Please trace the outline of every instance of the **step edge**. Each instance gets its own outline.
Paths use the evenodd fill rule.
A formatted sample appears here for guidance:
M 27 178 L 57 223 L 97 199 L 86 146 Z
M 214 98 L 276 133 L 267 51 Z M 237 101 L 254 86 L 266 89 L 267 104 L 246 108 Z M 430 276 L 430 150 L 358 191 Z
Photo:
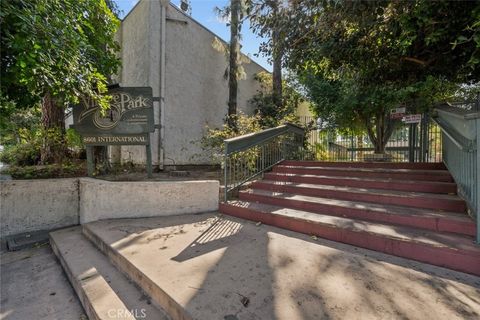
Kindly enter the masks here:
M 366 162 L 358 161 L 354 162 L 350 161 L 326 161 L 304 160 L 285 160 L 279 164 L 285 165 L 289 165 L 291 163 L 295 164 L 307 163 L 312 165 L 316 165 L 327 164 L 327 166 L 331 166 L 340 165 L 340 166 L 345 165 L 352 167 L 362 167 L 366 164 L 366 167 L 374 167 L 377 165 L 380 167 L 389 166 L 393 167 L 397 166 L 416 167 L 439 167 L 439 170 L 444 170 L 447 168 L 443 162 L 417 162 L 413 163 L 405 162 Z M 436 169 L 430 169 L 433 170 L 438 170 Z
M 336 186 L 324 185 L 328 188 L 315 188 L 322 184 L 309 184 L 309 186 L 301 186 L 290 184 L 280 184 L 273 180 L 260 180 L 252 183 L 249 187 L 255 190 L 261 190 L 287 193 L 310 197 L 314 197 L 337 200 L 395 206 L 409 208 L 432 210 L 442 210 L 449 213 L 462 214 L 466 214 L 467 208 L 466 202 L 457 195 L 449 195 L 437 193 L 426 193 L 407 191 L 401 191 L 397 194 L 382 193 L 382 189 L 368 189 L 360 190 L 360 188 L 348 187 L 354 190 L 335 190 Z M 354 198 L 360 198 L 358 201 Z
M 411 243 L 393 239 L 387 239 L 385 244 L 381 246 L 371 244 L 372 242 L 368 239 L 379 238 L 374 235 L 367 234 L 365 237 L 367 245 L 363 242 L 357 241 L 354 245 L 354 241 L 349 241 L 345 239 L 346 237 L 345 233 L 341 233 L 338 237 L 329 236 L 324 234 L 320 235 L 321 232 L 316 232 L 319 237 L 333 241 L 347 244 L 351 246 L 368 249 L 369 250 L 400 257 L 410 260 L 417 261 L 423 263 L 456 271 L 480 276 L 480 264 L 480 255 L 473 256 L 467 252 L 462 252 L 445 248 L 430 246 L 420 243 Z M 285 229 L 304 234 L 312 234 L 307 232 L 297 231 L 302 228 L 289 226 L 290 227 L 279 226 L 284 223 L 269 223 L 263 219 L 263 223 L 279 228 Z M 424 254 L 429 253 L 431 257 L 434 252 L 436 257 L 442 251 L 449 256 L 451 262 L 446 263 L 445 259 L 439 260 L 438 258 L 426 258 Z M 469 263 L 466 268 L 464 264 L 458 264 L 458 255 L 463 257 L 473 263 L 472 267 Z M 247 218 L 241 214 L 235 214 L 224 213 L 251 221 L 259 221 Z M 412 245 L 424 252 L 418 253 L 410 253 Z M 408 247 L 409 251 L 400 249 L 402 244 Z M 253 213 L 249 212 L 247 215 L 257 215 L 262 216 L 262 213 Z M 286 220 L 291 221 L 290 217 L 279 217 Z M 305 221 L 298 221 L 301 223 L 305 223 Z M 331 230 L 328 226 L 324 228 Z M 248 209 L 240 208 L 241 209 L 249 211 Z M 349 234 L 355 234 L 354 232 Z
M 398 222 L 394 222 L 382 221 L 371 219 L 367 219 L 360 217 L 347 217 L 337 214 L 332 214 L 316 211 L 309 211 L 296 208 L 291 205 L 289 206 L 285 205 L 276 207 L 289 209 L 307 212 L 311 214 L 316 214 L 334 217 L 368 222 L 369 223 L 375 223 L 388 226 L 394 226 L 407 228 L 411 228 L 419 230 L 435 231 L 435 232 L 466 236 L 470 237 L 475 235 L 475 230 L 471 231 L 471 228 L 475 229 L 475 223 L 470 220 L 466 221 L 463 219 L 457 219 L 449 217 L 425 216 L 418 214 L 410 214 L 410 215 L 386 212 L 375 212 L 375 214 L 392 218 L 393 221 L 396 218 L 411 218 L 424 220 L 427 219 L 432 221 L 431 223 L 435 222 L 436 227 L 441 219 L 443 223 L 467 224 L 469 229 L 460 231 L 444 230 L 440 231 L 430 228 L 422 228 L 407 224 Z M 266 200 L 261 197 L 266 197 L 272 200 L 277 199 L 271 196 L 254 194 L 246 192 L 242 194 L 253 195 L 253 199 L 248 195 L 245 199 L 240 195 L 240 201 L 253 202 L 270 206 L 276 206 L 272 204 L 263 202 L 261 202 Z M 304 200 L 293 200 L 292 201 L 301 202 Z M 333 207 L 334 205 L 323 205 Z M 357 209 L 360 211 L 363 209 Z
M 403 238 L 382 234 L 384 233 L 373 232 L 349 226 L 342 227 L 331 224 L 326 223 L 313 220 L 296 217 L 286 216 L 270 212 L 258 211 L 258 210 L 239 207 L 229 204 L 222 203 L 223 206 L 228 205 L 243 210 L 254 211 L 258 214 L 268 214 L 279 217 L 283 217 L 289 219 L 301 221 L 306 221 L 310 223 L 317 224 L 337 229 L 347 229 L 356 232 L 377 235 L 394 240 L 400 241 L 402 242 L 420 244 L 428 247 L 437 248 L 442 248 L 447 249 L 453 252 L 457 252 L 461 251 L 472 254 L 480 258 L 480 249 L 476 251 L 450 247 L 445 245 L 441 246 L 437 246 L 414 239 L 410 239 L 413 241 L 409 241 Z M 390 226 L 388 225 L 376 222 L 368 222 L 375 225 Z M 351 218 L 338 217 L 340 218 L 352 221 L 359 221 Z M 410 228 L 422 231 L 425 229 L 420 229 L 412 227 Z
M 447 176 L 451 177 L 451 173 L 446 169 L 413 169 L 391 168 L 377 168 L 355 167 L 335 167 L 333 166 L 329 167 L 313 166 L 311 167 L 299 165 L 300 166 L 279 164 L 273 168 L 280 169 L 290 169 L 313 170 L 338 171 L 366 172 L 370 173 L 383 173 L 406 174 L 414 174 L 418 175 L 423 174 L 427 175 L 431 174 L 434 175 Z M 398 172 L 398 170 L 409 170 L 406 172 Z
M 382 193 L 382 191 L 389 191 L 385 189 L 364 188 L 365 191 L 359 190 L 362 188 L 356 187 L 347 187 L 354 190 L 335 190 L 327 188 L 326 189 L 318 188 L 312 186 L 322 185 L 323 184 L 305 183 L 302 184 L 310 185 L 313 187 L 307 186 L 287 185 L 286 186 L 294 188 L 318 190 L 323 191 L 328 190 L 343 193 L 350 193 L 359 194 L 367 192 L 376 195 L 388 197 L 392 197 L 407 198 L 412 195 L 411 193 L 418 194 L 418 197 L 423 196 L 430 199 L 436 200 L 458 202 L 464 203 L 464 200 L 457 195 L 447 195 L 452 197 L 452 199 L 447 199 L 437 196 L 445 196 L 445 194 L 437 193 L 430 193 L 414 191 L 396 191 L 400 194 L 390 194 Z M 259 184 L 278 185 L 282 184 L 276 184 L 277 180 L 270 180 L 266 178 L 262 180 L 255 181 L 251 184 L 253 187 Z M 325 184 L 325 186 L 334 187 L 340 187 L 338 186 Z M 298 184 L 300 182 L 293 182 Z
M 49 239 L 52 250 L 59 261 L 68 279 L 79 299 L 89 319 L 96 320 L 106 320 L 110 317 L 102 317 L 96 309 L 81 282 L 82 280 L 74 275 L 69 264 L 64 257 L 55 240 L 54 232 L 49 234 Z M 123 310 L 126 320 L 136 320 L 123 302 L 101 274 L 93 267 L 97 280 L 101 281 L 104 286 L 109 288 L 115 298 L 116 296 L 113 309 L 118 310 Z
M 435 185 L 450 186 L 456 186 L 456 182 L 434 181 L 429 180 L 425 181 L 414 181 L 408 180 L 394 179 L 376 178 L 378 179 L 367 177 L 356 177 L 325 175 L 321 175 L 303 174 L 280 172 L 274 171 L 270 171 L 264 175 L 273 175 L 283 177 L 289 177 L 291 176 L 296 177 L 325 179 L 344 180 L 360 181 L 373 182 L 378 182 L 391 183 L 393 180 L 395 183 L 399 183 L 410 184 L 415 185 L 420 183 L 429 185 L 431 184 Z
M 439 211 L 442 213 L 432 212 L 428 212 L 436 209 L 420 208 L 397 205 L 393 205 L 371 202 L 347 200 L 339 199 L 334 200 L 354 202 L 359 204 L 385 206 L 385 210 L 390 209 L 387 207 L 392 207 L 400 209 L 404 208 L 411 208 L 417 210 L 424 210 L 426 215 L 432 215 L 446 218 L 459 219 L 468 219 L 468 215 L 464 213 L 449 211 Z M 253 189 L 243 190 L 239 191 L 239 194 L 252 194 L 258 196 L 262 196 L 271 198 L 276 199 L 274 195 L 258 193 L 255 191 L 262 192 L 276 192 L 271 190 L 259 189 L 251 188 Z M 302 202 L 332 206 L 339 207 L 347 207 L 347 205 L 324 204 L 319 202 L 313 201 L 310 199 L 284 199 L 286 200 Z M 298 194 L 291 193 L 287 192 L 277 192 L 287 196 L 299 196 L 306 197 L 314 199 L 321 199 L 332 200 L 325 197 L 320 197 Z M 408 215 L 401 213 L 391 213 L 389 214 L 410 216 L 412 215 L 424 217 L 424 216 L 418 213 L 413 213 Z M 457 217 L 446 217 L 441 215 L 444 214 L 454 215 Z M 363 210 L 358 208 L 352 208 L 355 210 Z M 386 213 L 384 212 L 378 211 L 372 210 L 380 213 Z
M 431 182 L 443 182 L 452 183 L 455 181 L 451 175 L 433 175 L 401 173 L 390 173 L 386 172 L 368 173 L 363 172 L 359 171 L 345 172 L 344 171 L 332 172 L 333 173 L 327 172 L 315 173 L 314 171 L 302 169 L 292 168 L 288 168 L 284 170 L 279 169 L 274 167 L 272 171 L 276 173 L 295 174 L 303 174 L 298 171 L 305 171 L 307 174 L 315 176 L 332 177 L 336 178 L 339 177 L 370 178 L 387 179 L 393 181 L 401 180 L 405 180 L 406 175 L 410 181 L 415 180 Z M 344 172 L 344 174 L 339 174 L 340 172 Z
M 119 252 L 119 251 L 109 245 L 91 229 L 89 223 L 82 225 L 82 234 L 93 243 L 93 245 L 103 253 L 114 266 L 150 296 L 172 319 L 185 320 L 193 320 L 192 316 L 166 292 Z M 144 279 L 148 284 L 147 286 L 143 286 L 140 279 Z

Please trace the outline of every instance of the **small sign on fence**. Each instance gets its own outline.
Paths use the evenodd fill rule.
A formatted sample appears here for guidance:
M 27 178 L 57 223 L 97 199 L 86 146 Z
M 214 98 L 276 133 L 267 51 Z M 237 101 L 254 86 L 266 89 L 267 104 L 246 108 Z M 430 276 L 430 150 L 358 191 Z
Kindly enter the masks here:
M 422 114 L 413 114 L 411 115 L 405 115 L 402 120 L 404 123 L 409 124 L 416 123 L 420 123 L 422 119 Z
M 390 117 L 392 119 L 401 119 L 405 116 L 406 110 L 406 108 L 404 107 L 399 107 L 401 108 L 396 108 L 391 110 Z

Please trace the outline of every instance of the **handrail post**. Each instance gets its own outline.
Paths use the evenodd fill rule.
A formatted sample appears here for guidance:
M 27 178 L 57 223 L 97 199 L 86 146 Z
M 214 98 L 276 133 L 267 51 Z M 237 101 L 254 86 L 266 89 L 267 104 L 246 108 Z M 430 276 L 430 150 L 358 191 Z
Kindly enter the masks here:
M 228 167 L 227 169 L 228 159 L 228 155 L 226 145 L 227 147 L 227 142 L 225 142 L 224 161 L 224 200 L 226 204 L 228 200 L 228 183 L 227 179 L 228 173 L 227 174 Z
M 305 160 L 305 135 L 302 135 L 301 138 L 301 149 L 300 147 L 301 152 L 301 156 L 300 160 Z
M 476 118 L 475 120 L 476 142 L 476 150 L 477 154 L 476 161 L 476 180 L 475 180 L 477 184 L 476 187 L 476 220 L 476 243 L 480 245 L 480 185 L 478 185 L 480 180 L 480 118 Z M 479 94 L 479 98 L 480 100 L 480 96 Z M 477 107 L 478 109 L 478 105 L 477 103 Z

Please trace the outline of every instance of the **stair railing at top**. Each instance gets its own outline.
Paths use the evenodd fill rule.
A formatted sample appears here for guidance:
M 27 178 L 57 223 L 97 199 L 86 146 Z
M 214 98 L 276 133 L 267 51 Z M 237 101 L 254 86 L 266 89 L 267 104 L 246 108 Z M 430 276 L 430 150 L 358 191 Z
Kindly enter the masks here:
M 477 229 L 476 240 L 480 245 L 480 159 L 479 155 L 480 143 L 480 99 L 476 103 L 446 104 L 435 108 L 436 115 L 433 120 L 438 124 L 442 131 L 442 144 L 443 161 L 452 175 L 457 185 L 459 195 L 463 197 L 467 203 L 469 209 L 469 213 L 476 221 Z
M 287 123 L 280 126 L 241 136 L 224 140 L 224 192 L 225 202 L 227 202 L 230 194 L 239 189 L 242 185 L 258 176 L 282 161 L 289 159 L 301 159 L 304 151 L 304 143 L 305 129 L 295 124 Z

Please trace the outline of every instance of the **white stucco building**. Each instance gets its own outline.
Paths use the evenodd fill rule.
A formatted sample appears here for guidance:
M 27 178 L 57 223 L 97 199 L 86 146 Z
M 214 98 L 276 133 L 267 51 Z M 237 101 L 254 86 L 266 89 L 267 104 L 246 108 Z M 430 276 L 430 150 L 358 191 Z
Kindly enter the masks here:
M 161 100 L 154 102 L 156 131 L 151 135 L 153 164 L 161 166 L 195 164 L 210 164 L 211 158 L 202 151 L 199 141 L 205 130 L 205 126 L 220 127 L 227 112 L 228 83 L 224 78 L 224 72 L 227 65 L 225 54 L 215 50 L 212 45 L 216 35 L 166 0 L 141 0 L 123 20 L 117 35 L 117 40 L 121 46 L 120 56 L 122 61 L 122 68 L 115 80 L 122 86 L 149 86 L 153 88 L 153 95 Z M 238 110 L 249 114 L 253 111 L 248 102 L 260 87 L 254 79 L 255 74 L 266 70 L 252 60 L 244 66 L 247 78 L 239 81 L 238 98 Z M 145 163 L 145 148 L 141 146 L 112 147 L 112 156 L 115 160 L 130 161 L 141 164 Z

